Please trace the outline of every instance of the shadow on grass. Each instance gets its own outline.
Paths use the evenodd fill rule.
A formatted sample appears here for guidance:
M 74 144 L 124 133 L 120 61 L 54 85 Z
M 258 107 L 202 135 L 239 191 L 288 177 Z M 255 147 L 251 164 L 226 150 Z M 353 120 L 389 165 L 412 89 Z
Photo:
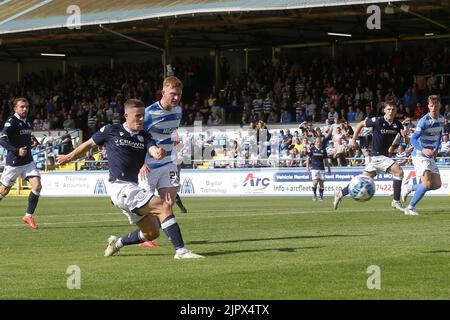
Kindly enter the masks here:
M 372 236 L 371 234 L 355 235 L 336 234 L 332 235 L 327 235 L 305 236 L 297 236 L 279 237 L 257 238 L 244 239 L 228 240 L 210 241 L 206 240 L 194 241 L 190 241 L 186 243 L 196 245 L 199 244 L 209 244 L 232 243 L 246 242 L 263 241 L 282 240 L 305 239 L 328 238 L 351 237 L 363 237 Z
M 291 247 L 277 248 L 255 249 L 236 250 L 222 251 L 218 251 L 205 253 L 194 251 L 197 253 L 202 255 L 206 257 L 218 256 L 231 254 L 248 253 L 262 252 L 269 251 L 277 251 L 281 252 L 294 253 L 298 250 L 313 249 L 317 249 L 324 248 L 324 246 L 311 246 L 309 247 L 299 247 L 295 248 Z M 114 257 L 137 257 L 160 256 L 167 256 L 167 254 L 144 253 L 140 254 L 132 253 L 128 254 L 124 254 L 121 252 L 120 254 Z
M 55 225 L 51 226 L 37 223 L 39 227 L 40 228 L 35 231 L 41 230 L 62 229 L 92 229 L 107 228 L 111 228 L 126 227 L 130 225 L 128 224 L 106 225 L 96 225 L 86 226 L 88 225 L 80 226 L 76 226 L 60 225 L 62 226 Z M 0 229 L 18 229 L 29 228 L 28 226 L 24 224 L 23 226 L 17 225 L 18 226 L 4 227 L 0 227 Z
M 450 253 L 450 250 L 436 250 L 432 251 L 427 251 L 423 253 Z

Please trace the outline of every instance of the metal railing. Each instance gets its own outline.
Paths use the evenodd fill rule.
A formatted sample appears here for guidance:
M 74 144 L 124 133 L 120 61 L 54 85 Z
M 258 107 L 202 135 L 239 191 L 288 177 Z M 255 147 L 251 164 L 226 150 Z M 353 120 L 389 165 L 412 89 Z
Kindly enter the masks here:
M 250 159 L 240 159 L 236 158 L 230 159 L 199 159 L 187 161 L 180 163 L 182 168 L 191 168 L 195 169 L 200 167 L 204 169 L 225 168 L 248 168 L 279 167 L 283 168 L 296 167 L 305 167 L 307 157 L 295 158 L 275 157 L 271 159 L 260 159 L 256 158 Z M 108 170 L 108 160 L 85 160 L 81 159 L 71 162 L 75 164 L 75 171 L 88 170 Z M 349 157 L 344 158 L 346 165 L 340 166 L 332 164 L 331 167 L 360 167 L 365 165 L 366 158 Z M 436 161 L 439 166 L 450 166 L 450 157 L 437 157 Z M 405 158 L 399 158 L 393 157 L 393 161 L 402 160 L 407 160 L 407 163 L 401 164 L 399 165 L 412 165 L 411 157 Z

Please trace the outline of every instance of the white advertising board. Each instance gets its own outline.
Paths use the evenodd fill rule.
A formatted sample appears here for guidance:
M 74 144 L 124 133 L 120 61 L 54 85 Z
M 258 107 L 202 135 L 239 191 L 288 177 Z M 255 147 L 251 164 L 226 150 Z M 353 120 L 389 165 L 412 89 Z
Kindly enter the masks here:
M 196 197 L 200 196 L 215 197 L 277 196 L 311 196 L 312 181 L 304 168 L 292 168 L 250 169 L 219 169 L 197 170 L 182 170 L 180 193 L 186 197 Z M 80 171 L 78 172 L 62 172 L 42 173 L 42 187 L 41 195 L 45 196 L 108 196 L 109 184 L 107 171 Z M 356 168 L 332 168 L 331 175 L 326 174 L 325 189 L 325 196 L 333 195 L 335 190 L 345 187 L 353 176 L 360 174 L 363 168 Z M 376 195 L 392 195 L 392 177 L 387 174 L 380 174 L 375 178 L 376 188 Z M 442 187 L 438 190 L 428 192 L 427 195 L 450 195 L 450 168 L 440 168 L 442 183 Z M 404 168 L 406 178 L 412 178 L 415 184 L 419 182 L 411 166 Z

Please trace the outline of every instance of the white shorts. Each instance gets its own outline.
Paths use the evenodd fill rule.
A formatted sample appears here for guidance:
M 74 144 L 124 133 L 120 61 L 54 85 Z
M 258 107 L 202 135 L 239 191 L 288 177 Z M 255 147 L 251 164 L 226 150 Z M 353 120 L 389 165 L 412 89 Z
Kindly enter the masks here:
M 3 186 L 8 187 L 12 187 L 19 176 L 21 176 L 23 180 L 34 177 L 40 177 L 40 173 L 36 166 L 34 162 L 30 162 L 30 163 L 23 166 L 5 166 L 0 182 Z
M 380 172 L 387 172 L 387 171 L 395 162 L 394 160 L 390 158 L 383 155 L 379 155 L 381 156 L 370 156 L 366 165 L 364 171 L 369 172 L 374 172 L 374 170 L 377 174 Z
M 415 172 L 417 177 L 422 177 L 427 170 L 433 173 L 439 174 L 439 169 L 434 159 L 435 158 L 417 157 L 412 157 L 412 161 L 415 169 Z
M 110 189 L 110 196 L 112 201 L 115 206 L 121 209 L 123 213 L 127 216 L 130 224 L 135 224 L 145 217 L 145 216 L 134 213 L 133 210 L 144 206 L 149 202 L 153 195 L 147 190 L 140 187 L 136 183 L 125 181 L 117 180 L 111 184 Z
M 325 181 L 325 170 L 316 170 L 312 169 L 311 172 L 311 176 L 312 180 L 320 180 Z
M 139 176 L 139 186 L 153 193 L 157 190 L 164 188 L 170 188 L 174 187 L 179 188 L 180 186 L 180 178 L 178 168 L 176 164 L 172 163 L 156 169 L 151 169 L 147 178 L 143 179 Z

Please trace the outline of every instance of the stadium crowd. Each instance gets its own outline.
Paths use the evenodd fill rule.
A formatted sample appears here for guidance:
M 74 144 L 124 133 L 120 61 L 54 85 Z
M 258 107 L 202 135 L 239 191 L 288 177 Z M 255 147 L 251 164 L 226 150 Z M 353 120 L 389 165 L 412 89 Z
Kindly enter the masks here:
M 450 105 L 448 98 L 450 90 L 450 82 L 437 74 L 450 74 L 450 45 L 446 42 L 430 51 L 398 52 L 388 56 L 374 52 L 369 54 L 365 52 L 332 63 L 328 60 L 314 59 L 308 62 L 290 62 L 266 61 L 233 79 L 228 76 L 226 59 L 222 59 L 222 89 L 211 86 L 214 67 L 208 58 L 197 58 L 175 59 L 172 65 L 173 72 L 183 81 L 185 88 L 182 104 L 183 114 L 180 126 L 192 126 L 196 121 L 208 126 L 224 124 L 239 124 L 242 129 L 228 135 L 220 141 L 212 135 L 181 135 L 182 143 L 178 157 L 188 164 L 200 151 L 204 158 L 222 159 L 214 162 L 214 166 L 303 166 L 308 148 L 314 138 L 332 132 L 332 138 L 326 147 L 331 163 L 336 166 L 361 165 L 370 139 L 370 130 L 364 130 L 360 137 L 360 148 L 354 151 L 346 146 L 353 132 L 351 124 L 367 118 L 380 115 L 384 101 L 388 99 L 396 101 L 398 108 L 396 118 L 402 121 L 411 135 L 414 129 L 414 122 L 427 112 L 426 98 L 431 94 L 439 94 L 444 102 L 441 111 L 446 118 L 446 125 L 441 152 L 442 156 L 449 156 L 448 144 Z M 24 74 L 21 84 L 3 83 L 0 87 L 0 130 L 11 111 L 11 100 L 18 95 L 24 95 L 31 103 L 29 118 L 35 131 L 81 129 L 84 141 L 105 124 L 123 122 L 123 104 L 126 99 L 139 97 L 147 106 L 160 98 L 162 75 L 162 65 L 158 61 L 133 64 L 128 63 L 116 64 L 113 70 L 108 66 L 70 67 L 65 74 L 46 71 L 39 74 Z M 401 164 L 407 164 L 410 147 L 398 140 L 395 152 Z M 206 158 L 202 150 L 211 150 Z M 430 76 L 426 77 L 414 76 L 420 74 Z

